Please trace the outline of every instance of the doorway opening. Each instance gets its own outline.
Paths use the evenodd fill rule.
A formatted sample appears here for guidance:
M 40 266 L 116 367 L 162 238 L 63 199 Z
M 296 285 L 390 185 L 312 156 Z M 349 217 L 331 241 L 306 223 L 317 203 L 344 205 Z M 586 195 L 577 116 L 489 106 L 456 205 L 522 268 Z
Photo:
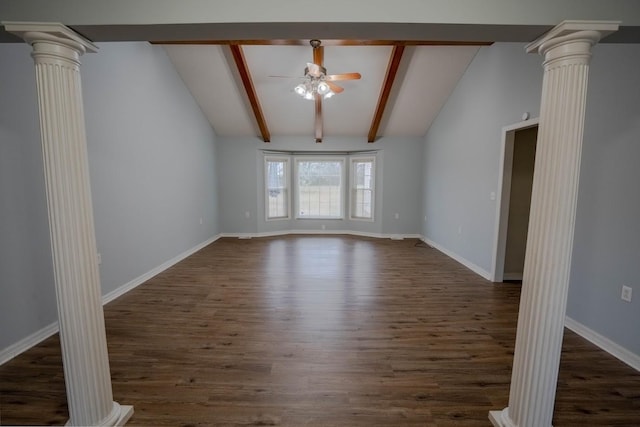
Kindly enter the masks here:
M 524 269 L 525 250 L 526 246 L 534 168 L 538 126 L 538 119 L 532 119 L 503 128 L 500 177 L 499 176 L 498 207 L 494 247 L 492 281 L 496 282 L 511 281 L 521 281 Z

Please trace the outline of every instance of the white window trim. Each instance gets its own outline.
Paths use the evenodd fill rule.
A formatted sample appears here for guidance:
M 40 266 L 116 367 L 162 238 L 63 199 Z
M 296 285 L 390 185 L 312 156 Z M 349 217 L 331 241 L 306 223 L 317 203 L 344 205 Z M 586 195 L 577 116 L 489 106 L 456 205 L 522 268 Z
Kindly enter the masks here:
M 286 156 L 271 156 L 265 156 L 264 161 L 264 183 L 263 187 L 265 200 L 264 204 L 265 214 L 265 221 L 273 221 L 290 220 L 291 218 L 292 200 L 291 191 L 292 193 L 291 184 L 293 178 L 291 174 L 290 157 Z M 287 185 L 287 209 L 286 216 L 276 217 L 269 217 L 268 200 L 269 196 L 268 175 L 268 162 L 284 162 L 285 166 L 285 182 Z
M 294 156 L 294 172 L 292 176 L 294 196 L 293 200 L 296 211 L 294 216 L 296 220 L 344 220 L 346 211 L 345 206 L 347 199 L 345 196 L 346 188 L 345 178 L 347 165 L 345 156 Z M 341 202 L 340 217 L 323 217 L 319 216 L 309 217 L 307 216 L 303 217 L 299 216 L 299 210 L 298 165 L 302 161 L 338 161 L 342 163 L 341 174 L 341 191 L 340 198 Z
M 349 183 L 349 195 L 348 199 L 349 205 L 349 219 L 356 221 L 375 222 L 376 198 L 376 183 L 377 179 L 376 160 L 376 156 L 350 156 L 349 160 L 349 174 L 350 178 Z M 372 161 L 372 171 L 373 181 L 371 189 L 372 191 L 371 216 L 370 218 L 354 216 L 354 202 L 355 176 L 356 168 L 354 167 L 354 163 L 359 162 L 367 162 Z

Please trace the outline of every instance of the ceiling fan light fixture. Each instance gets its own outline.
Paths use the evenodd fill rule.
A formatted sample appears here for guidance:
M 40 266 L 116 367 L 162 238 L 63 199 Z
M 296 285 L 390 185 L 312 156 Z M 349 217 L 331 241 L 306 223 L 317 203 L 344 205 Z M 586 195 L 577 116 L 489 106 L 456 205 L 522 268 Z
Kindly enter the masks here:
M 304 97 L 307 91 L 307 90 L 304 84 L 303 83 L 299 83 L 294 89 L 295 92 L 299 95 Z
M 314 100 L 317 94 L 324 99 L 327 99 L 331 97 L 335 94 L 331 89 L 328 83 L 322 79 L 311 76 L 307 76 L 307 79 L 303 82 L 294 87 L 294 92 L 305 99 L 310 100 Z
M 318 94 L 323 95 L 328 94 L 326 93 L 330 92 L 330 88 L 328 84 L 326 82 L 322 81 L 321 80 L 318 84 L 317 89 Z

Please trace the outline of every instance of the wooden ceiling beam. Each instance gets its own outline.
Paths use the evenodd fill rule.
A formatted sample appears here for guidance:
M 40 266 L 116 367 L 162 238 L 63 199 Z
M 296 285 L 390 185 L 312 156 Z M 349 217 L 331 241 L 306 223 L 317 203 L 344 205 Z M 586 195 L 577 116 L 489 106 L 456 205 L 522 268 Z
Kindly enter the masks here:
M 493 44 L 493 42 L 460 41 L 418 40 L 330 40 L 322 40 L 322 46 L 313 50 L 313 62 L 319 65 L 323 65 L 323 46 L 393 46 L 393 49 L 376 109 L 368 136 L 368 143 L 374 143 L 385 110 L 404 50 L 406 46 L 485 46 Z M 152 44 L 181 45 L 229 45 L 252 108 L 264 142 L 270 142 L 270 134 L 242 51 L 241 45 L 303 46 L 309 46 L 309 39 L 287 39 L 269 40 L 255 39 L 245 40 L 193 40 L 171 41 L 151 41 Z M 322 98 L 316 95 L 315 100 L 315 142 L 322 143 L 323 134 Z
M 266 143 L 270 142 L 270 135 L 253 83 L 241 46 L 234 44 L 230 44 L 230 49 L 238 70 L 256 120 L 263 140 Z
M 483 41 L 450 41 L 428 40 L 330 40 L 322 39 L 322 46 L 487 46 L 493 44 L 493 42 Z M 263 45 L 286 46 L 309 46 L 309 40 L 287 39 L 270 40 L 262 39 L 248 39 L 246 40 L 199 40 L 165 41 L 151 41 L 152 44 L 177 45 Z
M 368 135 L 368 142 L 371 143 L 375 142 L 377 134 L 391 91 L 402 57 L 405 47 L 404 45 L 396 45 L 393 49 L 387 69 L 386 75 L 380 94 L 376 109 Z

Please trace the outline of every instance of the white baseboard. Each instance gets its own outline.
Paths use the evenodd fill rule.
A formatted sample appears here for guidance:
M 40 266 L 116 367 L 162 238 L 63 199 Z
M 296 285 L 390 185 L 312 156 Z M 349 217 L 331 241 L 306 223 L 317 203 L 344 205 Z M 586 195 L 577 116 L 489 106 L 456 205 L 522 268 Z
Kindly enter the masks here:
M 217 235 L 187 250 L 148 272 L 142 275 L 106 294 L 102 298 L 103 306 L 120 296 L 126 293 L 182 260 L 208 245 L 219 239 L 222 235 Z M 23 339 L 0 351 L 0 365 L 5 363 L 43 341 L 59 331 L 59 326 L 57 321 L 49 325 Z
M 176 264 L 182 260 L 203 248 L 219 239 L 222 235 L 217 235 L 179 254 L 171 259 L 142 275 L 106 294 L 102 297 L 103 305 L 105 305 L 110 302 L 140 285 L 165 270 Z
M 640 356 L 619 345 L 582 324 L 567 316 L 565 319 L 565 327 L 591 342 L 595 345 L 618 359 L 636 370 L 640 372 Z
M 388 239 L 396 240 L 411 239 L 411 238 L 418 239 L 422 237 L 420 234 L 389 234 L 365 232 L 349 230 L 308 230 L 299 229 L 295 230 L 287 230 L 267 232 L 249 233 L 225 233 L 221 234 L 221 237 L 228 237 L 242 239 L 247 239 L 265 237 L 269 237 L 289 235 L 349 235 L 365 237 Z
M 58 332 L 58 323 L 56 322 L 52 323 L 36 332 L 0 351 L 0 365 L 2 365 L 28 349 L 38 344 Z
M 429 239 L 425 237 L 422 237 L 421 240 L 439 251 L 453 259 L 487 280 L 491 281 L 491 273 L 483 269 L 477 265 L 469 261 L 463 257 L 443 247 Z

